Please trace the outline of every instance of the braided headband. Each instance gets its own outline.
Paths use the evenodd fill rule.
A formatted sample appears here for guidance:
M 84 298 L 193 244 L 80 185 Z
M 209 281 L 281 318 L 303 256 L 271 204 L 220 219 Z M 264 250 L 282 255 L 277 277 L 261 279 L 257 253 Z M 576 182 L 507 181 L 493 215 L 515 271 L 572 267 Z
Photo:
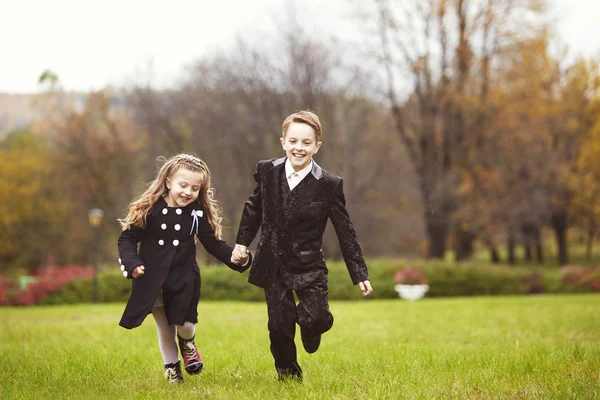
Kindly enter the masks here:
M 190 162 L 194 164 L 199 167 L 202 167 L 202 161 L 198 158 L 194 156 L 190 155 L 184 155 L 183 157 L 185 160 Z

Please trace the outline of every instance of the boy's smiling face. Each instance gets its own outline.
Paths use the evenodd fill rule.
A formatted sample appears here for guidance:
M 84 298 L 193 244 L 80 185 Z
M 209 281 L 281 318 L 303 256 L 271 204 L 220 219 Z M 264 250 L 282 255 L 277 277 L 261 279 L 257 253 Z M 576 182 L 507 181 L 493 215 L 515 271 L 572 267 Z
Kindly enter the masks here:
M 295 171 L 299 171 L 308 165 L 312 159 L 313 155 L 317 153 L 323 142 L 317 142 L 315 132 L 312 127 L 304 123 L 296 122 L 292 122 L 289 126 L 284 136 L 280 140 L 283 148 Z

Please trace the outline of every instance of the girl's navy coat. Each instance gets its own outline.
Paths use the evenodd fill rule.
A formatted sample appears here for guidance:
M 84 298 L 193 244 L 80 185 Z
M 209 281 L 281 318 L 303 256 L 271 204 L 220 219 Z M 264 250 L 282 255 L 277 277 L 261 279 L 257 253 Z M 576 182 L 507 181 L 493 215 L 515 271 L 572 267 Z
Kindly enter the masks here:
M 216 237 L 200 204 L 196 202 L 184 207 L 169 207 L 162 197 L 154 206 L 147 216 L 145 228 L 134 226 L 127 230 L 122 231 L 118 240 L 118 247 L 121 264 L 128 277 L 137 266 L 144 265 L 144 275 L 132 280 L 132 292 L 120 322 L 121 326 L 130 329 L 139 326 L 150 312 L 159 293 L 162 288 L 165 311 L 169 324 L 183 325 L 185 321 L 197 323 L 197 307 L 200 296 L 200 274 L 196 259 L 195 234 L 209 253 L 234 270 L 241 272 L 249 268 L 230 263 L 233 247 Z M 251 266 L 251 260 L 246 265 Z

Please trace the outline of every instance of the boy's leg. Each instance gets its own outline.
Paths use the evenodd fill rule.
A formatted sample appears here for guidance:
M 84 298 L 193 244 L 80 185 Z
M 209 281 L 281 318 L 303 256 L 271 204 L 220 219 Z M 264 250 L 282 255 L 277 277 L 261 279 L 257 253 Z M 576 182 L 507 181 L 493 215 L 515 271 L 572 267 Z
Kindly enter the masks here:
M 301 330 L 302 341 L 305 349 L 308 353 L 315 353 L 320 345 L 321 335 L 327 331 L 332 327 L 334 319 L 329 309 L 328 300 L 328 290 L 326 282 L 317 282 L 301 290 L 296 291 L 300 301 L 297 308 L 298 323 Z
M 297 362 L 297 356 L 296 347 L 294 342 L 296 318 L 296 306 L 292 290 L 286 285 L 278 271 L 273 283 L 269 288 L 265 289 L 265 293 L 268 312 L 268 325 L 270 341 L 271 342 L 270 349 L 275 362 L 275 367 L 281 380 L 287 377 L 296 378 L 302 378 L 302 371 Z
M 152 314 L 155 320 L 157 331 L 159 346 L 164 363 L 165 371 L 165 377 L 169 383 L 179 383 L 183 381 L 183 377 L 178 356 L 177 344 L 175 340 L 176 331 L 174 326 L 169 325 L 165 314 L 164 307 L 152 307 Z
M 191 322 L 185 322 L 184 325 L 177 325 L 177 334 L 179 346 L 184 362 L 185 370 L 190 374 L 197 374 L 201 372 L 204 366 L 202 358 L 194 342 L 195 336 L 195 324 Z

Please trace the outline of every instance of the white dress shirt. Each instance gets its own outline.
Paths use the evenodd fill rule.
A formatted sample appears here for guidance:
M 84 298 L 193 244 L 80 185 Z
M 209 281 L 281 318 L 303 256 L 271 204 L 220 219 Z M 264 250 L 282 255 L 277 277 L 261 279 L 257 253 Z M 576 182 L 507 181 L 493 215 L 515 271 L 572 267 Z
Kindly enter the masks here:
M 295 171 L 288 158 L 285 163 L 285 172 L 287 180 L 290 190 L 292 190 L 312 171 L 313 162 L 311 158 L 310 162 L 303 169 L 299 171 Z

